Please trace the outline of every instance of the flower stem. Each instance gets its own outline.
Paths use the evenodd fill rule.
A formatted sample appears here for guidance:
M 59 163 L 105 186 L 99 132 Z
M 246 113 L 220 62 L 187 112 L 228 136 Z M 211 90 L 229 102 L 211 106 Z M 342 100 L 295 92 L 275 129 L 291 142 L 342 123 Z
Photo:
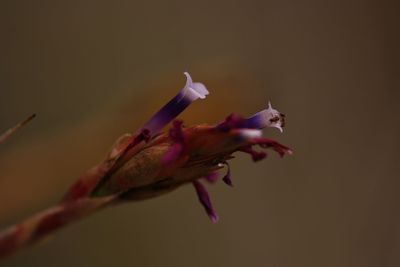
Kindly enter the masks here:
M 12 226 L 0 233 L 0 259 L 2 259 L 13 254 L 23 248 L 38 242 L 62 227 L 78 220 L 112 204 L 115 199 L 115 195 L 111 197 L 97 198 L 83 198 L 73 202 L 62 203 L 38 213 L 19 223 Z

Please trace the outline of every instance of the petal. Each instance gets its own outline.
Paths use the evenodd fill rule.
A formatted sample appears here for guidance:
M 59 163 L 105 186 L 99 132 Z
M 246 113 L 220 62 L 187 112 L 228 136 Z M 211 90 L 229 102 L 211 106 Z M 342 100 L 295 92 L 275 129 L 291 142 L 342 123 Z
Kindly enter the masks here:
M 205 86 L 200 83 L 193 83 L 191 77 L 188 72 L 184 72 L 187 79 L 185 87 L 173 98 L 156 113 L 145 123 L 141 129 L 147 129 L 150 131 L 150 135 L 153 136 L 159 132 L 163 128 L 175 118 L 184 110 L 194 101 L 198 99 L 204 99 L 209 93 Z
M 278 129 L 282 132 L 283 132 L 283 128 L 285 123 L 285 115 L 276 110 L 272 108 L 271 104 L 269 101 L 268 108 L 263 110 L 244 120 L 242 127 L 245 128 L 252 128 L 261 129 L 267 127 L 274 127 Z
M 264 152 L 260 152 L 255 150 L 250 146 L 240 149 L 240 151 L 250 154 L 252 156 L 252 160 L 255 162 L 259 161 L 265 158 L 268 155 Z
M 196 82 L 192 84 L 192 89 L 193 89 L 197 92 L 199 93 L 199 98 L 204 99 L 209 93 L 207 89 L 204 84 Z
M 206 181 L 212 184 L 216 183 L 219 177 L 218 172 L 214 171 L 215 172 L 211 172 L 206 176 L 204 178 Z
M 187 97 L 191 97 L 191 98 L 195 97 L 199 98 L 204 99 L 209 93 L 207 89 L 204 84 L 196 82 L 197 83 L 193 83 L 192 79 L 189 73 L 188 72 L 184 72 L 184 76 L 185 75 L 187 79 L 186 84 L 183 90 L 185 90 L 185 92 L 187 95 Z
M 286 154 L 290 154 L 289 155 L 293 154 L 292 150 L 289 148 L 273 140 L 266 138 L 256 138 L 250 141 L 251 145 L 258 145 L 263 148 L 271 148 L 275 151 L 282 157 Z
M 231 173 L 230 166 L 228 162 L 223 163 L 226 165 L 228 169 L 226 174 L 225 175 L 222 180 L 224 181 L 224 183 L 232 187 L 233 187 L 233 184 L 231 178 Z
M 218 221 L 218 216 L 214 210 L 211 203 L 209 196 L 209 195 L 206 189 L 201 183 L 197 181 L 193 181 L 192 183 L 195 188 L 196 192 L 197 192 L 198 198 L 201 203 L 205 209 L 209 217 L 213 223 L 219 222 Z

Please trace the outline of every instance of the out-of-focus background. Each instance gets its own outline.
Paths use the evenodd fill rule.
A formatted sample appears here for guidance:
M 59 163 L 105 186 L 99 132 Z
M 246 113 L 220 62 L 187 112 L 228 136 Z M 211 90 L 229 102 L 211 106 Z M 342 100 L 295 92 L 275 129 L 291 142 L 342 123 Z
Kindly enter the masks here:
M 59 231 L 53 239 L 21 252 L 4 262 L 4 266 L 329 266 L 400 266 L 399 101 L 399 19 L 396 4 L 382 1 L 236 1 L 55 1 L 45 0 L 29 1 L 1 0 L 0 8 L 0 133 L 35 111 L 37 118 L 0 147 L 0 225 L 5 227 L 58 201 L 68 186 L 84 171 L 101 160 L 117 137 L 123 133 L 135 131 L 145 120 L 184 85 L 183 71 L 190 71 L 194 80 L 204 82 L 212 93 L 205 101 L 198 101 L 182 115 L 186 123 L 217 122 L 233 111 L 247 115 L 264 108 L 269 100 L 288 117 L 286 132 L 280 134 L 274 130 L 265 130 L 266 135 L 292 147 L 296 153 L 282 160 L 272 153 L 269 159 L 255 164 L 246 156 L 239 156 L 231 163 L 235 187 L 231 189 L 219 184 L 208 188 L 221 220 L 217 225 L 210 224 L 190 185 L 160 198 L 106 210 Z

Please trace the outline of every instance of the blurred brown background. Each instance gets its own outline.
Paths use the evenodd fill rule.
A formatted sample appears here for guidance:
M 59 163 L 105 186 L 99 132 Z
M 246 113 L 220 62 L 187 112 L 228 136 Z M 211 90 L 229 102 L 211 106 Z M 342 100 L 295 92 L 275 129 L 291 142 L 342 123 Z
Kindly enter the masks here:
M 217 225 L 210 224 L 190 186 L 160 198 L 107 210 L 62 230 L 50 241 L 19 253 L 2 264 L 6 266 L 317 266 L 400 266 L 399 167 L 399 31 L 398 10 L 394 3 L 379 1 L 134 1 L 67 1 L 41 0 L 33 1 L 1 0 L 0 5 L 0 132 L 33 112 L 39 114 L 34 122 L 0 147 L 0 225 L 4 227 L 56 202 L 76 177 L 104 157 L 115 138 L 123 133 L 133 131 L 184 85 L 183 71 L 188 70 L 196 81 L 203 81 L 212 93 L 207 100 L 197 102 L 182 115 L 187 124 L 219 121 L 232 111 L 247 115 L 264 108 L 269 100 L 289 118 L 284 135 L 268 129 L 265 134 L 293 147 L 295 154 L 282 160 L 272 154 L 268 160 L 255 164 L 245 156 L 240 156 L 231 163 L 236 188 L 230 189 L 220 184 L 208 188 L 221 220 Z

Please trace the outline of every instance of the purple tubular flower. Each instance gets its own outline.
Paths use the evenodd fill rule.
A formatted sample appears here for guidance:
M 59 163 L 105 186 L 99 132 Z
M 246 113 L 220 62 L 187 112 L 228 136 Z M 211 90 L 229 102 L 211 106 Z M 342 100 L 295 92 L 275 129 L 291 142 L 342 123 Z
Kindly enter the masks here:
M 213 223 L 214 223 L 218 222 L 219 218 L 217 214 L 213 208 L 210 200 L 209 195 L 206 189 L 199 181 L 196 180 L 192 182 L 192 183 L 195 188 L 197 195 L 206 212 Z
M 183 111 L 194 101 L 198 99 L 204 99 L 209 93 L 206 87 L 201 83 L 193 82 L 191 76 L 186 71 L 184 74 L 187 78 L 185 86 L 179 93 L 166 104 L 157 112 L 143 125 L 142 129 L 147 129 L 150 131 L 150 135 L 153 136 L 158 133 L 169 123 L 175 118 Z
M 272 108 L 270 101 L 268 104 L 268 108 L 263 110 L 244 120 L 242 126 L 244 128 L 254 128 L 261 129 L 267 127 L 274 127 L 278 129 L 282 132 L 283 132 L 283 128 L 285 124 L 285 115 Z

